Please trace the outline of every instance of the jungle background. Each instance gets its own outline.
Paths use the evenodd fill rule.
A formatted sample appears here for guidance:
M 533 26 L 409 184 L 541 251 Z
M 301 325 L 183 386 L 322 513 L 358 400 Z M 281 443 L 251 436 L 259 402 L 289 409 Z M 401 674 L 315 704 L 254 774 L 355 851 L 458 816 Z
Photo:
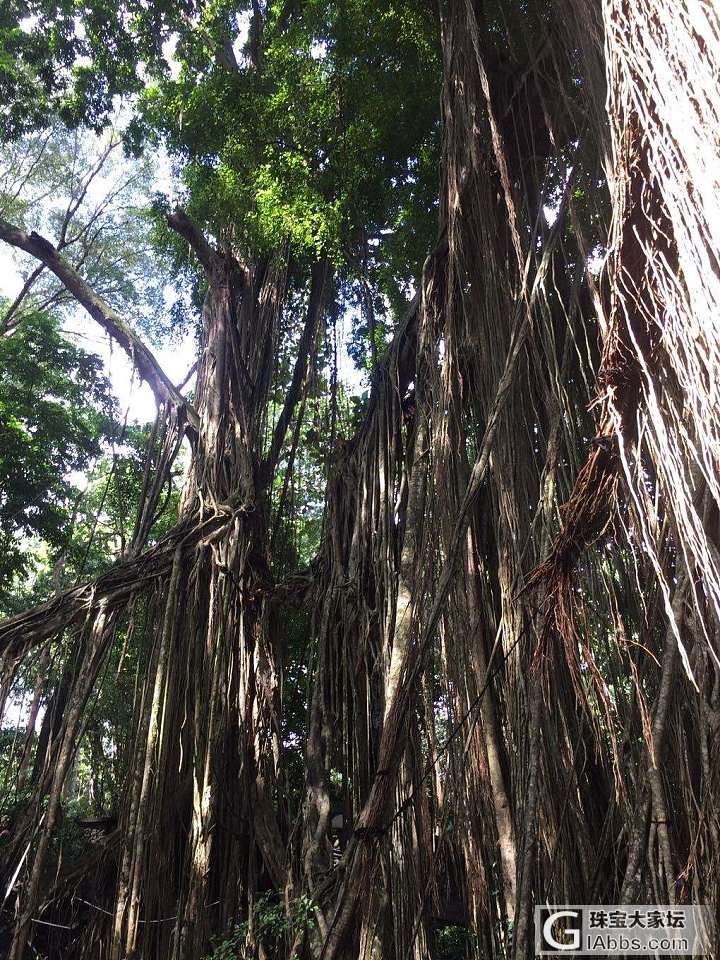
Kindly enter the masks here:
M 534 954 L 533 907 L 545 903 L 699 903 L 720 910 L 720 473 L 720 18 L 711 3 L 633 0 L 251 0 L 7 0 L 0 10 L 0 821 L 0 949 L 12 959 L 257 960 L 524 960 Z

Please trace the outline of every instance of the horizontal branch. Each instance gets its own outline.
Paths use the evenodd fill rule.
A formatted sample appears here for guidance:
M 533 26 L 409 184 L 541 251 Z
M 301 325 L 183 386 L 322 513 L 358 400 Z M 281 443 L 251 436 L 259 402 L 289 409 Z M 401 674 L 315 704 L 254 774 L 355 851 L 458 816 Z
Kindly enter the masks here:
M 63 259 L 56 248 L 46 239 L 35 232 L 29 233 L 0 218 L 0 238 L 9 244 L 33 256 L 46 266 L 85 309 L 90 315 L 127 354 L 143 380 L 150 386 L 158 403 L 167 402 L 185 409 L 189 423 L 196 431 L 199 425 L 199 418 L 194 408 L 179 392 L 151 352 L 137 335 L 107 303 L 96 294 L 76 270 Z
M 201 521 L 182 521 L 154 546 L 141 555 L 122 560 L 94 580 L 61 593 L 43 603 L 0 622 L 0 661 L 7 665 L 18 661 L 34 648 L 68 628 L 86 620 L 102 600 L 107 612 L 127 603 L 129 599 L 160 579 L 168 577 L 178 545 L 189 552 L 201 545 L 212 542 L 233 524 L 238 515 L 247 509 L 243 506 L 238 507 L 230 500 Z M 283 606 L 302 607 L 310 593 L 314 578 L 309 571 L 299 571 L 278 584 L 268 581 L 254 583 L 255 595 L 264 594 L 269 601 Z
M 70 589 L 31 609 L 15 615 L 0 623 L 0 657 L 7 663 L 19 660 L 35 647 L 69 627 L 81 623 L 89 616 L 98 603 L 104 601 L 107 611 L 126 603 L 130 597 L 161 577 L 168 575 L 178 543 L 185 542 L 189 548 L 227 526 L 232 521 L 234 511 L 213 516 L 204 523 L 192 525 L 180 523 L 172 532 L 143 554 L 120 562 L 93 581 Z

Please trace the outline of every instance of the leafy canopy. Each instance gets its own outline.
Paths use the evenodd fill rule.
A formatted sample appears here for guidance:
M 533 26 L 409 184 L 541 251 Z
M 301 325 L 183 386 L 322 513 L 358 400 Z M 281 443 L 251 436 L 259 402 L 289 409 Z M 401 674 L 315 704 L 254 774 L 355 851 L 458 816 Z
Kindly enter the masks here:
M 418 274 L 432 228 L 439 141 L 440 64 L 433 8 L 401 0 L 322 2 L 269 2 L 258 16 L 249 4 L 217 0 L 145 3 L 140 0 L 74 2 L 70 0 L 10 0 L 0 16 L 0 102 L 7 104 L 0 121 L 0 133 L 7 139 L 41 126 L 56 113 L 69 125 L 84 124 L 98 130 L 117 116 L 121 101 L 128 122 L 126 145 L 135 150 L 164 142 L 185 186 L 184 202 L 192 216 L 217 237 L 233 244 L 238 251 L 267 252 L 289 241 L 297 255 L 327 253 L 353 276 L 370 272 L 392 304 Z
M 27 538 L 40 538 L 52 548 L 61 549 L 67 540 L 67 526 L 78 491 L 71 480 L 72 473 L 85 470 L 92 459 L 100 455 L 102 439 L 112 430 L 113 407 L 100 360 L 75 345 L 63 336 L 57 320 L 48 313 L 34 312 L 27 315 L 15 333 L 0 339 L 0 580 L 8 589 L 12 578 L 27 569 Z

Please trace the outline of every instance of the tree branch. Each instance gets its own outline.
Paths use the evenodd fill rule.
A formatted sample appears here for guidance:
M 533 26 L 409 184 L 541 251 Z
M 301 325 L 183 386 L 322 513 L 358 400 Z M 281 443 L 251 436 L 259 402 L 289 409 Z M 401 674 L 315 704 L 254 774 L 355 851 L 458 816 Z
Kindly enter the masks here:
M 256 70 L 260 67 L 262 59 L 263 45 L 263 36 L 265 20 L 259 1 L 260 0 L 252 0 L 252 6 L 253 14 L 251 19 L 248 40 L 246 46 L 251 63 Z
M 166 577 L 172 565 L 174 555 L 178 545 L 190 551 L 202 541 L 208 542 L 224 531 L 242 509 L 228 503 L 201 521 L 182 521 L 153 547 L 138 556 L 122 560 L 91 582 L 74 587 L 28 610 L 8 618 L 0 623 L 0 658 L 7 663 L 18 660 L 33 648 L 70 626 L 83 621 L 100 600 L 104 600 L 108 611 L 122 605 L 133 595 L 161 577 Z
M 155 581 L 168 576 L 178 545 L 190 553 L 200 545 L 213 542 L 225 532 L 246 509 L 231 498 L 200 520 L 184 520 L 177 524 L 164 538 L 140 555 L 121 560 L 94 580 L 65 591 L 40 604 L 0 622 L 0 665 L 19 661 L 30 651 L 74 624 L 82 623 L 102 599 L 108 612 L 125 604 L 131 596 L 147 588 Z M 306 569 L 298 571 L 279 583 L 267 582 L 256 587 L 257 594 L 266 595 L 271 602 L 286 606 L 300 607 L 307 601 L 313 583 L 312 572 Z
M 0 218 L 0 239 L 40 260 L 62 282 L 65 287 L 107 333 L 110 337 L 124 349 L 142 378 L 151 388 L 158 403 L 166 401 L 185 410 L 190 424 L 195 431 L 199 425 L 199 417 L 192 405 L 181 395 L 165 373 L 152 353 L 137 335 L 107 303 L 97 295 L 76 270 L 65 261 L 49 241 L 35 232 L 29 233 Z
M 298 347 L 298 351 L 291 381 L 283 408 L 274 429 L 269 452 L 265 461 L 263 473 L 265 477 L 271 476 L 278 460 L 290 421 L 300 396 L 302 386 L 306 376 L 310 351 L 316 335 L 325 299 L 325 293 L 330 272 L 329 262 L 325 259 L 313 265 L 307 317 Z
M 202 232 L 188 216 L 183 209 L 178 207 L 174 211 L 167 215 L 167 222 L 170 227 L 187 241 L 198 258 L 205 270 L 209 273 L 215 262 L 219 260 L 220 256 L 206 239 Z
M 11 327 L 11 321 L 21 307 L 22 303 L 34 284 L 45 268 L 41 262 L 32 272 L 25 281 L 22 288 L 13 302 L 9 307 L 6 312 L 0 323 L 0 335 L 5 336 L 10 335 L 18 326 L 18 321 Z

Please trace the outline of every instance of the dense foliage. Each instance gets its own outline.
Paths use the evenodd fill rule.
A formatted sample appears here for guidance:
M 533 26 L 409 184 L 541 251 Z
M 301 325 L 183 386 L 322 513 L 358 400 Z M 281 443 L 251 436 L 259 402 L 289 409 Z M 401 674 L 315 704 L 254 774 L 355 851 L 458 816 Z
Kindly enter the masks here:
M 91 463 L 101 455 L 101 443 L 113 433 L 113 408 L 101 361 L 63 336 L 57 319 L 46 313 L 34 313 L 27 316 L 14 335 L 0 339 L 0 545 L 0 604 L 6 606 L 11 598 L 13 581 L 18 575 L 31 573 L 32 540 L 44 542 L 55 555 L 67 547 L 68 536 L 79 492 L 72 479 L 90 469 Z

